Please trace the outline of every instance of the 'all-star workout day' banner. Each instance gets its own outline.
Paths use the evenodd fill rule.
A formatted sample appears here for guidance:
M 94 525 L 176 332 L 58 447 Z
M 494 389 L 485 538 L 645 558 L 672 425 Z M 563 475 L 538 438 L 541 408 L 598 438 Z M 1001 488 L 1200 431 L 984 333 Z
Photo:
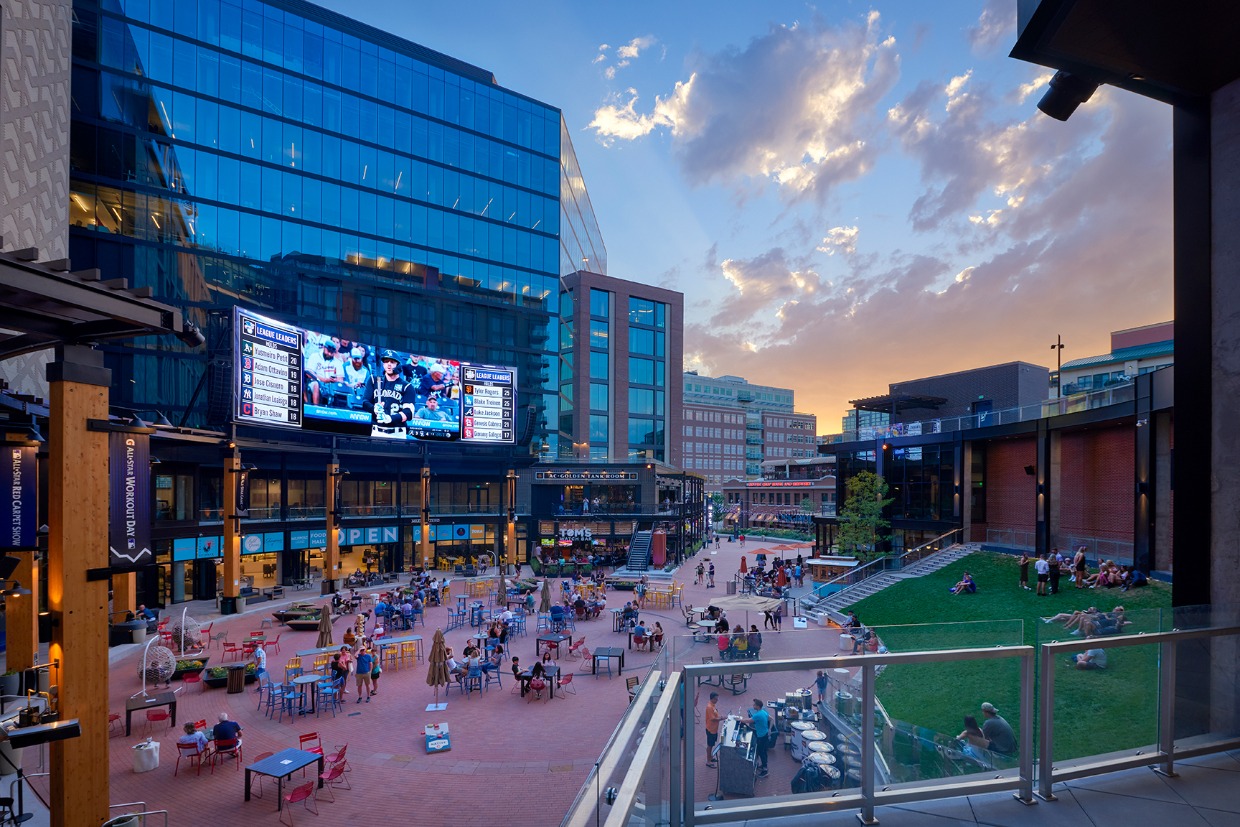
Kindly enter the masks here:
M 110 510 L 109 543 L 111 569 L 117 570 L 135 569 L 154 562 L 150 534 L 151 504 L 149 438 L 146 434 L 111 432 L 109 436 L 110 480 Z

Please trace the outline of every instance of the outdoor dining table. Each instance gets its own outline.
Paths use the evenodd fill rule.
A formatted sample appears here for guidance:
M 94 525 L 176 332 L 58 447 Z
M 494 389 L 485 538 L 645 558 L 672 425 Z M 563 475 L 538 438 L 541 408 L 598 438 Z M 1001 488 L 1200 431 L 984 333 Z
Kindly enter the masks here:
M 291 682 L 295 685 L 302 687 L 301 692 L 301 714 L 312 714 L 316 711 L 317 689 L 317 683 L 323 680 L 322 676 L 315 673 L 298 676 Z M 310 697 L 310 708 L 306 711 L 305 704 L 305 695 L 308 693 Z
M 695 642 L 701 642 L 708 641 L 717 626 L 717 621 L 701 620 L 695 624 L 694 638 Z
M 600 659 L 605 659 L 616 658 L 618 662 L 617 674 L 622 674 L 624 663 L 624 656 L 625 650 L 618 647 L 599 647 L 594 650 L 592 654 L 592 673 L 597 675 L 597 666 Z
M 164 706 L 169 706 L 172 728 L 176 726 L 177 697 L 174 692 L 162 692 L 149 696 L 138 695 L 129 699 L 126 704 L 125 733 L 127 737 L 131 734 L 131 717 L 134 711 Z
M 559 669 L 553 665 L 553 669 L 547 671 L 544 678 L 549 690 L 549 697 L 553 700 L 555 687 L 559 682 Z M 524 697 L 530 690 L 529 684 L 532 678 L 531 669 L 525 669 L 520 673 L 519 677 L 521 681 L 521 696 Z
M 304 650 L 296 652 L 296 657 L 312 657 L 324 654 L 333 654 L 339 651 L 341 645 L 334 645 L 326 647 Z
M 244 801 L 251 801 L 252 774 L 265 775 L 277 779 L 277 810 L 282 810 L 283 799 L 282 790 L 282 781 L 293 773 L 318 761 L 318 787 L 322 788 L 324 784 L 322 777 L 325 769 L 325 758 L 323 754 L 290 748 L 278 752 L 245 768 L 244 793 Z
M 566 641 L 568 646 L 572 647 L 572 636 L 567 634 L 555 633 L 539 635 L 536 639 L 536 651 L 535 656 L 538 657 L 543 644 L 555 644 L 558 646 Z

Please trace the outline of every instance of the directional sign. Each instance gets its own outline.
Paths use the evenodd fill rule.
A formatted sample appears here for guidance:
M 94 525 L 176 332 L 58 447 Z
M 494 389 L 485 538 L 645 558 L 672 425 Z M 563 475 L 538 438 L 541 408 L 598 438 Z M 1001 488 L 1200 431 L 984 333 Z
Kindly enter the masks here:
M 486 443 L 515 443 L 516 419 L 515 415 L 516 371 L 512 368 L 461 363 L 462 397 L 461 439 L 465 442 Z
M 235 419 L 239 422 L 300 428 L 302 411 L 302 373 L 301 334 L 298 329 L 237 308 L 235 317 L 234 334 L 236 339 L 235 390 L 236 407 Z

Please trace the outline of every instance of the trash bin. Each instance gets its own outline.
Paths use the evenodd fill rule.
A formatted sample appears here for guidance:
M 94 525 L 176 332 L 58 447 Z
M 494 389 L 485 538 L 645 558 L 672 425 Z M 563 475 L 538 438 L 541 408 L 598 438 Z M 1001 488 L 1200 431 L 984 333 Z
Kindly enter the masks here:
M 727 595 L 736 595 L 737 585 L 735 580 L 731 580 L 727 582 Z
M 245 664 L 229 664 L 228 668 L 226 688 L 227 694 L 239 694 L 244 692 Z
M 149 739 L 147 741 L 134 746 L 134 773 L 143 773 L 155 770 L 159 765 L 159 752 L 160 744 Z

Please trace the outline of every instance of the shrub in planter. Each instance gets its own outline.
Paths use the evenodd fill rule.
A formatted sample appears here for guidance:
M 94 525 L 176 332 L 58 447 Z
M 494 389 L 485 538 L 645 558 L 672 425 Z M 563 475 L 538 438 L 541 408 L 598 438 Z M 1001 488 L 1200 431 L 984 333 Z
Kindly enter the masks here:
M 227 669 L 220 667 L 212 667 L 205 670 L 204 683 L 208 686 L 214 688 L 222 688 L 226 685 L 227 679 Z
M 609 584 L 614 590 L 633 591 L 637 584 L 633 581 L 609 581 Z

